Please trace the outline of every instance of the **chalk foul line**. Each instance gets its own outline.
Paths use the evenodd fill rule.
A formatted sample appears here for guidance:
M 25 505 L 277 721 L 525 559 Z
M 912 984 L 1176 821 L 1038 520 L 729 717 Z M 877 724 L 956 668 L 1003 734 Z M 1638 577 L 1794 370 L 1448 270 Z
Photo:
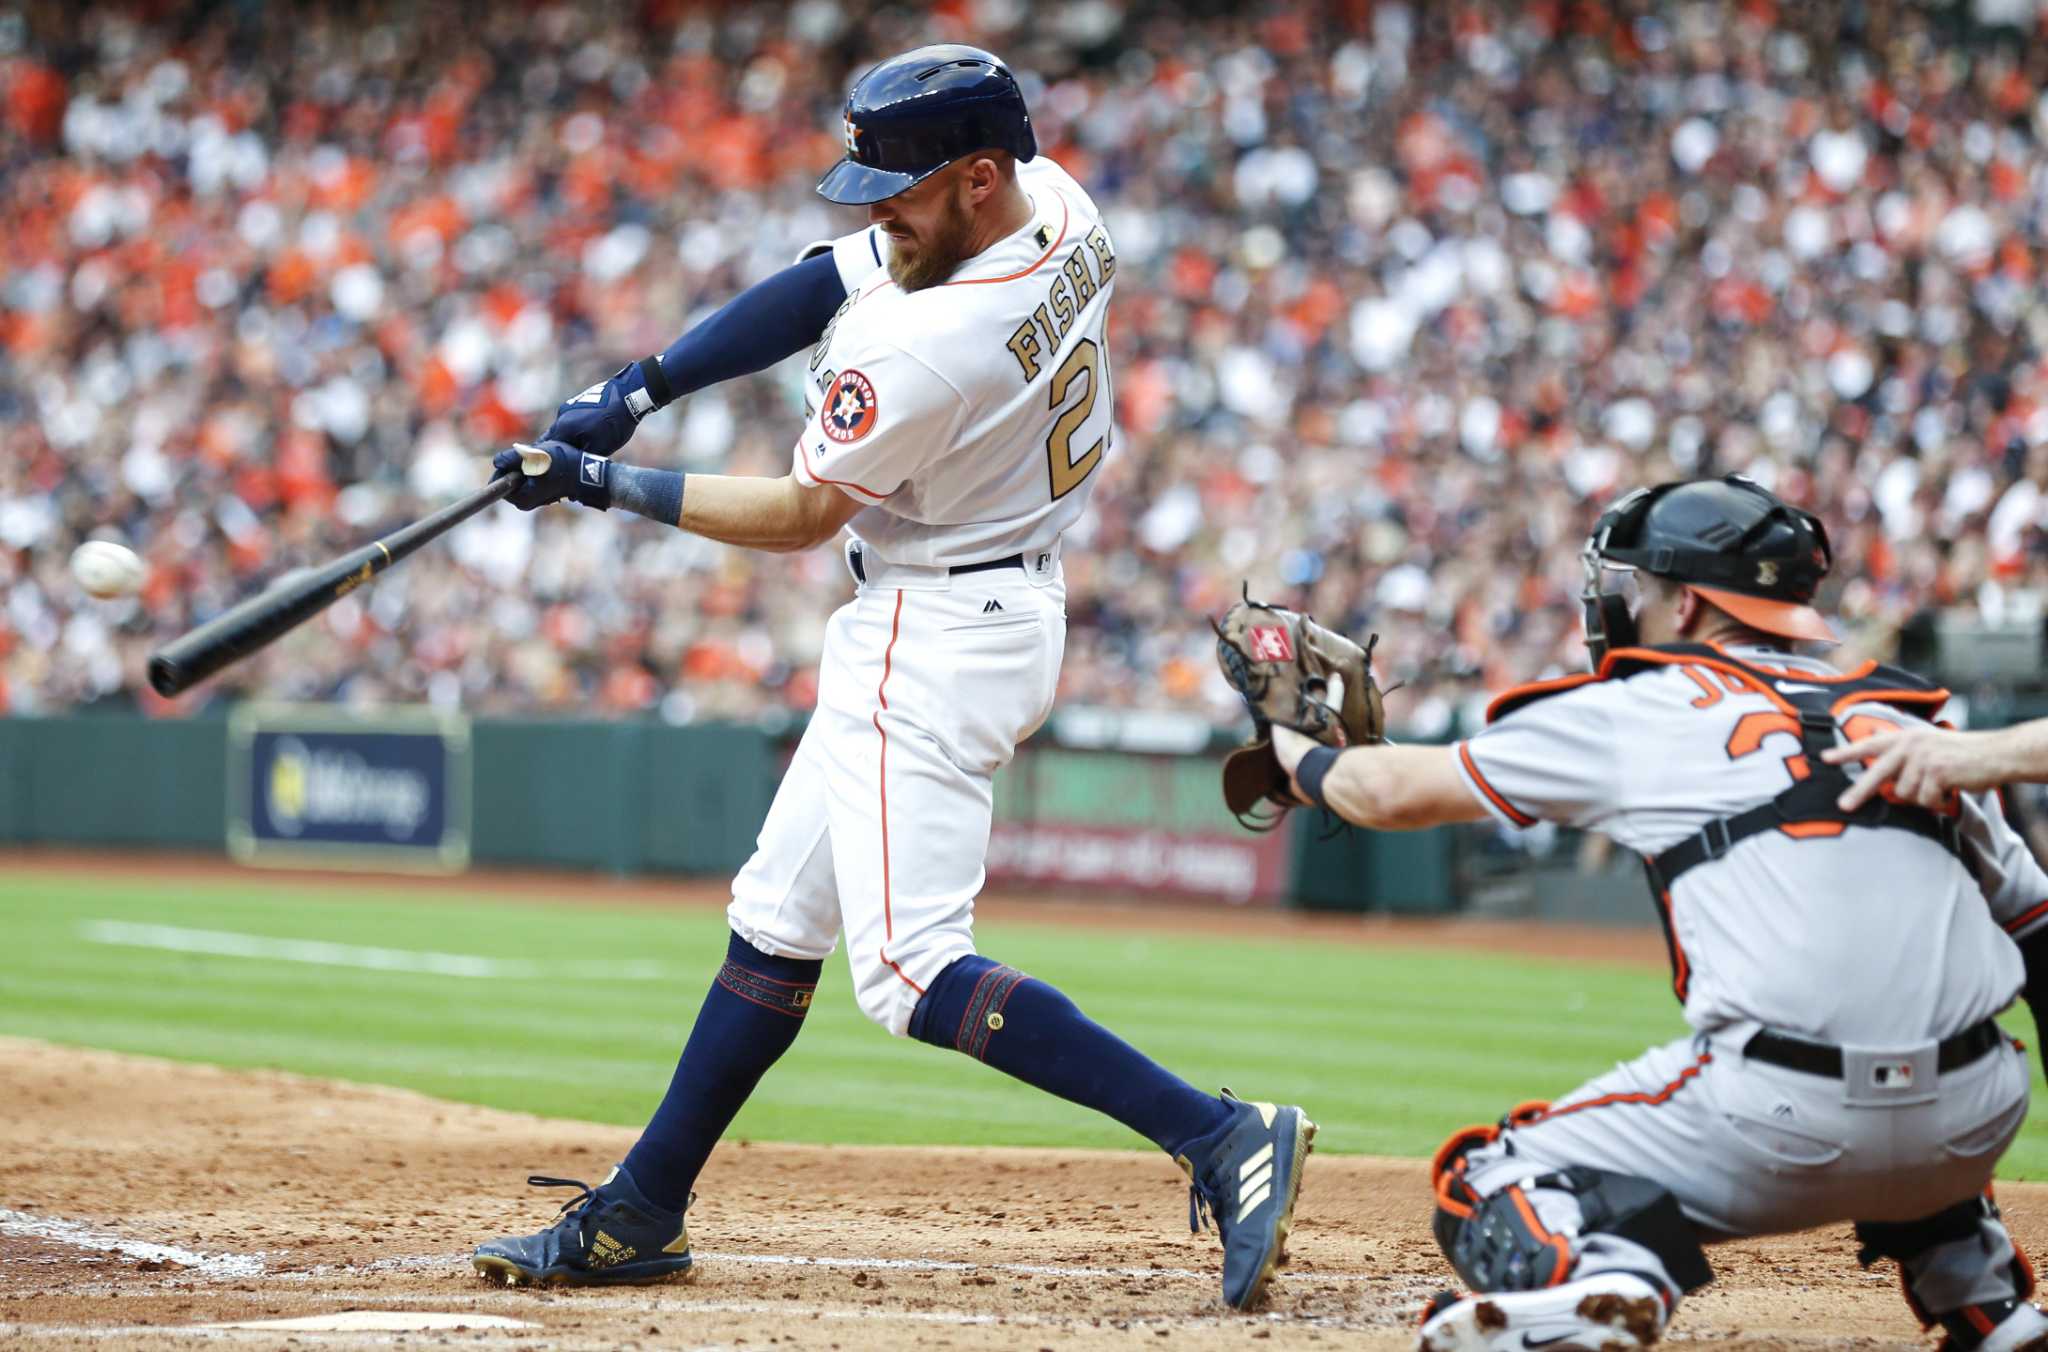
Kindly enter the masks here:
M 267 1266 L 259 1254 L 210 1254 L 172 1246 L 133 1240 L 67 1220 L 39 1217 L 0 1207 L 0 1234 L 42 1239 L 86 1249 L 109 1251 L 140 1261 L 174 1264 L 209 1277 L 236 1278 L 263 1275 Z
M 324 1264 L 298 1270 L 270 1272 L 262 1254 L 206 1253 L 173 1246 L 131 1240 L 72 1221 L 42 1217 L 0 1208 L 0 1232 L 55 1241 L 83 1248 L 114 1251 L 135 1259 L 170 1262 L 208 1277 L 264 1276 L 301 1282 L 342 1274 L 361 1275 L 390 1272 L 463 1268 L 469 1264 L 467 1254 L 437 1254 L 394 1257 L 363 1264 Z M 766 1267 L 804 1267 L 854 1271 L 895 1272 L 914 1271 L 958 1273 L 983 1272 L 1066 1278 L 1160 1278 L 1207 1281 L 1217 1279 L 1216 1271 L 1154 1266 L 1110 1266 L 976 1262 L 938 1259 L 697 1252 L 695 1256 L 702 1263 Z M 1384 1282 L 1389 1274 L 1299 1271 L 1276 1274 L 1283 1281 L 1353 1283 Z
M 88 943 L 274 962 L 287 962 L 388 972 L 476 979 L 537 980 L 563 977 L 584 979 L 669 980 L 674 974 L 661 964 L 642 960 L 558 962 L 552 963 L 420 950 L 408 950 L 94 918 L 80 924 L 79 933 Z

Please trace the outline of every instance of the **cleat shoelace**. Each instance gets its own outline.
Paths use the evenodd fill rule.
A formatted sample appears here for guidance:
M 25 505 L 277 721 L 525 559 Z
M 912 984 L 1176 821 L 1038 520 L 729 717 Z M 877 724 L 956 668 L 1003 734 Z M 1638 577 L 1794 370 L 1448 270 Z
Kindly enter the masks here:
M 579 1194 L 563 1204 L 558 1212 L 558 1219 L 552 1229 L 575 1223 L 580 1249 L 588 1247 L 581 1222 L 583 1214 L 596 1201 L 596 1191 L 583 1181 L 540 1175 L 530 1175 L 527 1181 L 530 1186 L 548 1188 L 577 1188 Z

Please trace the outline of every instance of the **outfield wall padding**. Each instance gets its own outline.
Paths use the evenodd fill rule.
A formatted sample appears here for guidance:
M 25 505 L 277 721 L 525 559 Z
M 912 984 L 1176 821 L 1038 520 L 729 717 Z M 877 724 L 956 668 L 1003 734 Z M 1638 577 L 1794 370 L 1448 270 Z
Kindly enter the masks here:
M 473 799 L 472 858 L 479 862 L 584 867 L 620 874 L 655 872 L 718 874 L 735 872 L 751 853 L 778 776 L 775 739 L 752 728 L 710 725 L 681 727 L 640 723 L 477 721 L 472 727 Z
M 785 763 L 783 742 L 759 729 L 738 726 L 483 719 L 470 723 L 471 813 L 470 859 L 476 864 L 584 869 L 621 875 L 648 873 L 731 875 L 749 856 Z M 54 718 L 0 718 L 0 843 L 222 851 L 226 843 L 229 724 L 223 715 L 166 720 L 113 712 Z M 1443 831 L 1404 836 L 1348 831 L 1323 840 L 1319 813 L 1297 813 L 1278 892 L 1299 905 L 1338 910 L 1447 911 L 1457 905 L 1451 838 Z M 1222 813 L 1212 802 L 1213 759 L 1201 765 L 1176 760 L 1163 792 L 1143 775 L 1109 777 L 1129 795 L 1116 802 L 1083 804 L 1097 827 L 1208 824 Z M 1056 793 L 1044 799 L 1010 793 L 1000 827 L 1036 839 L 1073 826 L 1074 805 Z M 1131 753 L 1058 751 L 1047 746 L 1041 771 L 1073 770 Z M 1032 884 L 1086 893 L 1090 884 L 1064 878 L 1032 879 Z M 1119 874 L 1094 886 L 1126 894 L 1137 886 Z M 1194 848 L 1178 836 L 1161 849 Z
M 22 843 L 218 849 L 223 845 L 226 750 L 225 722 L 216 718 L 157 721 L 130 714 L 109 713 L 58 718 L 13 718 L 0 720 L 0 762 L 7 785 L 0 793 L 0 838 Z
M 543 723 L 484 720 L 473 724 L 473 860 L 490 865 L 542 864 L 623 874 L 652 871 L 716 874 L 734 872 L 750 853 L 778 777 L 776 741 L 749 728 L 607 722 Z M 220 717 L 157 720 L 126 712 L 53 718 L 0 718 L 0 843 L 222 850 L 226 828 L 228 724 Z

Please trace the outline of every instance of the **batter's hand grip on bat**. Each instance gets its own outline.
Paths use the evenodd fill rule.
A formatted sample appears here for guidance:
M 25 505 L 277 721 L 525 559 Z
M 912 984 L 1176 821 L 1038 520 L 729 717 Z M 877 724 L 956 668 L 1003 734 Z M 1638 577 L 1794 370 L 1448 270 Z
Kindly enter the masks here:
M 151 688 L 167 698 L 181 693 L 238 660 L 258 650 L 364 584 L 429 541 L 514 491 L 522 479 L 508 475 L 494 480 L 462 500 L 314 570 L 290 575 L 154 652 L 147 663 Z

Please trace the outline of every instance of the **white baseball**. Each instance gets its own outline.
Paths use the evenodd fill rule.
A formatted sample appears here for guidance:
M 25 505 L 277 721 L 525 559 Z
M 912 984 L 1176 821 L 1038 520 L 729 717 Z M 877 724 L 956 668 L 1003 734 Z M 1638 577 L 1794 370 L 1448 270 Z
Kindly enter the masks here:
M 81 545 L 71 556 L 70 567 L 73 575 L 83 590 L 94 597 L 111 598 L 133 595 L 141 589 L 146 576 L 145 564 L 131 549 L 108 541 L 92 540 Z

